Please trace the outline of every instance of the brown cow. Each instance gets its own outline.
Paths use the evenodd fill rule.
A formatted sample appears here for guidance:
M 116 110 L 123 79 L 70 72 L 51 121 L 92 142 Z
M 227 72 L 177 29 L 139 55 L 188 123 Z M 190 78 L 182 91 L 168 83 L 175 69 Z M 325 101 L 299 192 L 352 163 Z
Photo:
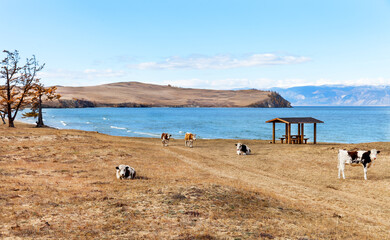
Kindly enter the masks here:
M 168 146 L 169 141 L 172 135 L 167 133 L 162 133 L 161 138 L 163 146 Z
M 191 149 L 193 146 L 193 141 L 197 140 L 196 139 L 196 134 L 188 133 L 186 133 L 185 136 L 185 146 L 189 146 Z

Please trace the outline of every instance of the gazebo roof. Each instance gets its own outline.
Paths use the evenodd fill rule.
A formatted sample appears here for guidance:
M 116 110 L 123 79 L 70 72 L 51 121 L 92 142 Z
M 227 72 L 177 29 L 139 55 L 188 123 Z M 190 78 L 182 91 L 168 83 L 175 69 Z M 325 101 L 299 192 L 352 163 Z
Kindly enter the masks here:
M 276 122 L 277 123 L 297 123 L 295 124 L 304 123 L 324 123 L 323 121 L 310 117 L 294 117 L 286 118 L 282 117 L 284 118 L 277 118 L 270 120 L 266 121 L 266 123 Z

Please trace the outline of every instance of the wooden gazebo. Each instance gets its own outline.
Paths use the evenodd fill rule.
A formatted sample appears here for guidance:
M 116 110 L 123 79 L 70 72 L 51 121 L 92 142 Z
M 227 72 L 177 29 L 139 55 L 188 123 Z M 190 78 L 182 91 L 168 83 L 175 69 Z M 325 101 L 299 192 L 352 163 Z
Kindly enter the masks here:
M 307 143 L 308 138 L 305 138 L 304 131 L 304 124 L 314 124 L 314 134 L 313 143 L 316 144 L 316 130 L 317 132 L 316 125 L 318 123 L 324 123 L 323 121 L 310 117 L 294 117 L 290 118 L 277 118 L 270 120 L 266 121 L 266 123 L 273 123 L 273 132 L 272 143 L 275 143 L 275 124 L 278 123 L 285 123 L 285 136 L 280 138 L 282 143 L 283 143 L 284 138 L 288 144 L 295 143 Z M 296 135 L 292 135 L 291 132 L 291 125 L 293 124 L 297 124 L 298 126 L 298 134 Z

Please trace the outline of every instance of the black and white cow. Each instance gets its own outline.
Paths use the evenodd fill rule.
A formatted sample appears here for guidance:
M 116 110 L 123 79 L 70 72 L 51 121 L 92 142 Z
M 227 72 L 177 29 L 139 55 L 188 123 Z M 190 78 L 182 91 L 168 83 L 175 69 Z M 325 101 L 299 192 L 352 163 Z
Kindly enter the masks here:
M 163 146 L 168 146 L 169 141 L 172 135 L 167 133 L 162 133 L 161 138 Z
M 340 149 L 338 155 L 338 175 L 339 179 L 340 177 L 341 172 L 344 180 L 345 179 L 344 168 L 345 170 L 345 165 L 348 164 L 352 166 L 357 166 L 362 165 L 364 169 L 364 179 L 367 180 L 367 170 L 371 165 L 377 157 L 377 154 L 381 153 L 375 149 L 373 149 L 369 151 L 361 151 L 363 150 L 355 151 L 349 151 Z
M 244 144 L 238 143 L 234 145 L 237 147 L 237 154 L 240 155 L 247 155 L 251 153 L 251 151 L 249 147 Z
M 136 173 L 135 169 L 127 165 L 120 165 L 116 167 L 116 175 L 117 179 L 134 179 L 136 175 Z

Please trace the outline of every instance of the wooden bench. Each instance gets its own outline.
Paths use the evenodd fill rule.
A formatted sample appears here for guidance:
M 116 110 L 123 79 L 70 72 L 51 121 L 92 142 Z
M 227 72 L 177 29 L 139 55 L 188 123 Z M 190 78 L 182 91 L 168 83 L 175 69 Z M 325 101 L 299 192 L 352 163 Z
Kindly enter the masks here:
M 296 144 L 300 143 L 300 139 L 296 138 L 297 139 L 292 139 L 292 143 L 295 144 Z M 307 144 L 307 140 L 310 138 L 304 138 L 303 140 L 305 144 Z
M 297 138 L 292 138 L 291 141 L 294 145 L 295 144 L 299 143 L 299 139 Z M 281 140 L 281 144 L 283 144 L 285 139 L 286 139 L 286 143 L 287 143 L 287 139 L 284 137 L 280 137 L 282 138 L 278 138 Z M 304 138 L 303 140 L 306 145 L 309 138 Z

